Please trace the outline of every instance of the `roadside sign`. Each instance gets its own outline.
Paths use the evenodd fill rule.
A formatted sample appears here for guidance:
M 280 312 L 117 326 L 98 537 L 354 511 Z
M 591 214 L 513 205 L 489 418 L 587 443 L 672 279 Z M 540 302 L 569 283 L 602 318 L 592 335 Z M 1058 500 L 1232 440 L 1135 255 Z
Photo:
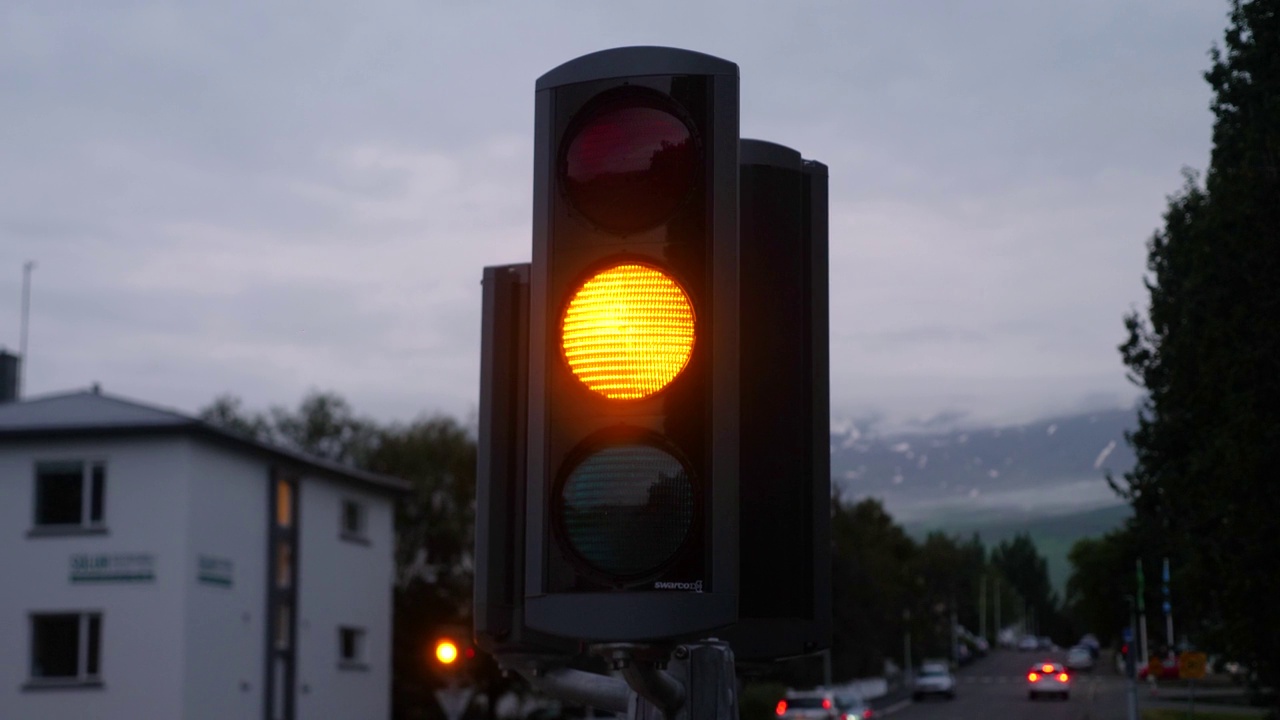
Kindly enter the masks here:
M 1154 655 L 1149 658 L 1147 666 L 1147 677 L 1150 679 L 1157 679 L 1163 676 L 1163 662 L 1159 656 Z
M 1133 632 L 1131 627 L 1125 627 L 1122 632 L 1122 636 L 1123 642 L 1127 643 L 1131 643 L 1133 640 Z
M 1178 662 L 1180 677 L 1184 679 L 1201 679 L 1205 677 L 1206 669 L 1206 654 L 1202 652 L 1184 652 L 1179 655 Z

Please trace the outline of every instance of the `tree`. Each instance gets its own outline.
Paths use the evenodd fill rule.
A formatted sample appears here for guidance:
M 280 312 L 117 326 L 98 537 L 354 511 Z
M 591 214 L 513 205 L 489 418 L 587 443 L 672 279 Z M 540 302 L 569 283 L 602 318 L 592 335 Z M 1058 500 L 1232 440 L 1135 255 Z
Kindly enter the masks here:
M 851 505 L 837 497 L 832 500 L 833 586 L 833 612 L 834 630 L 832 660 L 834 675 L 841 678 L 881 675 L 886 657 L 899 658 L 904 634 L 904 610 L 913 619 L 923 617 L 912 569 L 916 546 L 904 530 L 896 524 L 878 500 L 868 499 Z
M 1280 682 L 1280 625 L 1266 600 L 1280 593 L 1280 574 L 1263 569 L 1274 565 L 1274 522 L 1280 514 L 1280 486 L 1273 479 L 1280 462 L 1280 321 L 1280 211 L 1280 52 L 1280 0 L 1233 1 L 1222 49 L 1214 48 L 1206 78 L 1214 92 L 1213 149 L 1203 185 L 1189 172 L 1183 190 L 1171 197 L 1162 228 L 1148 241 L 1149 303 L 1145 316 L 1134 311 L 1125 320 L 1128 338 L 1119 348 L 1132 380 L 1146 391 L 1137 429 L 1128 437 L 1137 457 L 1136 467 L 1112 485 L 1134 506 L 1134 541 L 1146 552 L 1149 567 L 1170 556 L 1175 574 L 1174 612 L 1196 639 L 1254 665 L 1264 683 Z
M 1110 532 L 1100 538 L 1085 538 L 1078 541 L 1070 549 L 1068 557 L 1072 569 L 1066 586 L 1065 610 L 1081 630 L 1093 633 L 1108 643 L 1119 638 L 1123 627 L 1132 625 L 1127 593 L 1117 591 L 1117 578 L 1126 578 L 1132 576 L 1137 553 L 1131 528 L 1126 526 Z
M 1058 612 L 1058 600 L 1052 588 L 1047 569 L 1047 561 L 1038 551 L 1033 541 L 1027 533 L 1020 533 L 1013 538 L 999 543 L 991 554 L 991 563 L 1015 590 L 1032 614 L 1036 628 L 1042 635 L 1057 636 L 1060 640 L 1067 631 Z

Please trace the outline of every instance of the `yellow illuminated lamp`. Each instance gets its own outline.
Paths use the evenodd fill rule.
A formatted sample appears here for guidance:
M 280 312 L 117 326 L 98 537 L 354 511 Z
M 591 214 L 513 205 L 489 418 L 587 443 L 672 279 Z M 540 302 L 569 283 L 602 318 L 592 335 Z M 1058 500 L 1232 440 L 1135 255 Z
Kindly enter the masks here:
M 561 341 L 564 355 L 574 375 L 592 390 L 610 399 L 639 399 L 653 394 L 667 386 L 686 366 L 691 356 L 694 342 L 694 312 L 689 296 L 675 280 L 656 268 L 635 263 L 625 263 L 608 268 L 594 275 L 577 289 L 563 316 Z
M 436 659 L 443 664 L 452 664 L 458 657 L 458 648 L 454 642 L 447 640 L 442 640 L 437 643 L 435 650 Z

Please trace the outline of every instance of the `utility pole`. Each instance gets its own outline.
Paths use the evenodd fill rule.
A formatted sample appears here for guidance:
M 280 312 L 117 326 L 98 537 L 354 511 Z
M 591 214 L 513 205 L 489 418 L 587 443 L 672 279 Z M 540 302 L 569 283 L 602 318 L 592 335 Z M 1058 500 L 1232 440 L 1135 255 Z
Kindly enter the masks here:
M 1137 584 L 1138 590 L 1137 597 L 1140 649 L 1143 666 L 1149 661 L 1149 654 L 1145 610 L 1145 582 L 1141 558 L 1136 560 Z
M 993 647 L 998 646 L 1000 642 L 1001 624 L 1001 592 L 999 584 L 999 578 L 994 578 L 994 626 L 995 635 Z
M 987 618 L 986 613 L 987 578 L 984 576 L 980 578 L 979 593 L 979 634 L 984 640 L 988 640 L 986 622 Z
M 23 268 L 23 278 L 20 337 L 18 376 L 16 399 L 21 399 L 22 395 L 27 366 L 29 365 L 28 355 L 28 335 L 30 292 L 30 283 L 31 273 L 35 266 L 35 261 L 25 261 Z
M 1127 654 L 1125 666 L 1128 720 L 1137 720 L 1136 679 L 1136 666 L 1132 647 Z M 1126 596 L 1129 606 L 1129 619 L 1131 623 L 1135 622 L 1135 605 L 1133 596 Z M 1126 643 L 1131 642 L 1131 637 L 1124 639 Z
M 1169 583 L 1170 581 L 1170 566 L 1169 557 L 1163 558 L 1162 577 L 1162 589 L 1163 599 L 1162 608 L 1165 615 L 1166 625 L 1166 636 L 1169 652 L 1175 652 L 1175 641 L 1173 631 L 1173 623 Z
M 907 688 L 911 688 L 913 684 L 913 666 L 911 656 L 911 641 L 910 624 L 911 614 L 909 609 L 903 609 L 904 633 L 904 679 Z

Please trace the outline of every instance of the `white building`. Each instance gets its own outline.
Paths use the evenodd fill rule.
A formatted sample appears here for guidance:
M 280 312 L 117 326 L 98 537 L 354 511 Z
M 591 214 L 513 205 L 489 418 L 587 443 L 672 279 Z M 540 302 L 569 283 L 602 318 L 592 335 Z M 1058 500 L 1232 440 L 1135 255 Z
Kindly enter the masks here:
M 406 483 L 247 440 L 180 414 L 100 394 L 95 391 L 0 403 L 0 718 L 20 720 L 92 719 L 367 719 L 389 717 L 393 564 L 393 502 Z

